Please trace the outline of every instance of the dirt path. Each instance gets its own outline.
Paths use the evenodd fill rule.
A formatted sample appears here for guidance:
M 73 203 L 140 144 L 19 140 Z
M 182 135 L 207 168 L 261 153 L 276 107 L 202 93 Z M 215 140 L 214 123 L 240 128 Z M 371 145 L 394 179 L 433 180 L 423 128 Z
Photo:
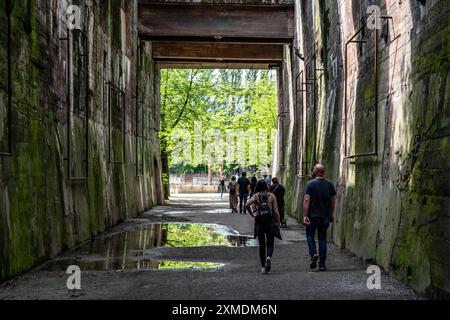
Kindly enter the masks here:
M 253 221 L 247 216 L 229 213 L 226 198 L 221 201 L 219 195 L 195 195 L 178 196 L 171 199 L 170 205 L 153 209 L 137 219 L 133 219 L 112 229 L 90 244 L 68 253 L 22 276 L 0 285 L 0 299 L 205 299 L 395 299 L 416 299 L 415 294 L 406 286 L 386 275 L 382 275 L 382 290 L 368 290 L 366 284 L 368 276 L 366 272 L 367 266 L 360 263 L 347 252 L 341 251 L 331 245 L 329 248 L 327 272 L 309 271 L 309 260 L 303 227 L 292 220 L 288 220 L 288 229 L 283 231 L 284 241 L 276 241 L 272 272 L 267 275 L 261 275 L 258 260 L 258 248 L 254 246 L 237 247 L 225 246 L 175 247 L 158 247 L 155 240 L 153 248 L 133 252 L 132 243 L 143 244 L 142 235 L 154 234 L 154 230 L 137 234 L 135 230 L 143 230 L 152 223 L 163 223 L 172 222 L 218 224 L 232 227 L 242 235 L 252 235 Z M 137 270 L 136 266 L 146 269 L 151 263 L 158 265 L 158 261 L 208 262 L 224 264 L 218 268 L 200 269 Z M 69 291 L 66 286 L 68 275 L 64 270 L 75 260 L 81 268 L 81 290 Z M 143 260 L 129 262 L 124 259 L 134 255 Z M 197 241 L 194 236 L 190 235 L 189 241 Z M 119 269 L 116 265 L 123 266 L 125 270 L 115 271 Z M 105 269 L 106 255 L 109 260 Z M 104 239 L 119 239 L 113 242 Z

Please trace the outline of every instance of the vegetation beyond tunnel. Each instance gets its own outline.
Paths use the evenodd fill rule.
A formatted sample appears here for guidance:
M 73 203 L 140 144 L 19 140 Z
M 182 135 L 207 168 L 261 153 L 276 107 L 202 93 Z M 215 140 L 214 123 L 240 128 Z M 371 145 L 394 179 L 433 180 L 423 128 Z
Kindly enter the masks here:
M 161 70 L 161 127 L 160 138 L 163 163 L 163 173 L 166 178 L 169 174 L 217 172 L 221 176 L 229 176 L 246 168 L 251 168 L 255 171 L 267 171 L 271 164 L 273 146 L 271 138 L 277 126 L 277 103 L 276 72 L 265 70 L 216 69 L 194 70 L 170 70 Z M 169 195 L 169 186 L 165 184 L 166 195 Z M 258 147 L 266 151 L 258 153 Z

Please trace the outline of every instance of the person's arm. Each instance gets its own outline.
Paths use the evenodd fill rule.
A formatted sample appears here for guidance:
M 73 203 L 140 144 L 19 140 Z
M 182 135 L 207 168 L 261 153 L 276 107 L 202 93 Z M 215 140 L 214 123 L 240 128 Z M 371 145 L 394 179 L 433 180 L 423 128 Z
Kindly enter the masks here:
M 309 213 L 311 197 L 310 196 L 311 192 L 310 188 L 310 184 L 308 182 L 305 192 L 305 194 L 303 202 L 303 212 L 304 218 L 303 220 L 305 225 L 309 225 L 310 224 L 310 220 Z
M 309 225 L 310 223 L 309 215 L 310 201 L 310 196 L 309 194 L 305 194 L 303 204 L 304 223 L 304 224 Z
M 258 201 L 257 202 L 257 197 L 255 194 L 254 196 L 250 198 L 247 202 L 245 206 L 246 211 L 254 218 L 256 218 L 256 216 L 252 211 L 252 206 L 253 204 L 257 205 Z
M 279 229 L 281 226 L 281 221 L 279 212 L 276 197 L 273 195 L 271 195 L 272 208 L 275 219 L 276 224 L 278 227 Z
M 336 196 L 337 194 L 336 189 L 334 186 L 334 184 L 330 183 L 331 189 L 331 198 L 330 211 L 329 215 L 330 213 L 329 219 L 330 217 L 330 222 L 334 222 L 334 213 L 336 202 Z
M 333 222 L 334 220 L 334 213 L 336 202 L 336 196 L 334 196 L 331 198 L 330 215 L 330 222 Z

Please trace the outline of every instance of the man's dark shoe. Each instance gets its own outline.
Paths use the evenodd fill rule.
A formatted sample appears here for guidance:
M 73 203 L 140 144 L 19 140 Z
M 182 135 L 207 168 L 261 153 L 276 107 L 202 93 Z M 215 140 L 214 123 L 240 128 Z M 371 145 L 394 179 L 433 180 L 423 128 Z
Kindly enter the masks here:
M 311 262 L 310 267 L 311 269 L 315 269 L 317 266 L 317 262 L 319 258 L 320 257 L 316 254 L 311 258 Z
M 327 270 L 326 266 L 320 266 L 319 269 L 321 271 L 326 271 Z

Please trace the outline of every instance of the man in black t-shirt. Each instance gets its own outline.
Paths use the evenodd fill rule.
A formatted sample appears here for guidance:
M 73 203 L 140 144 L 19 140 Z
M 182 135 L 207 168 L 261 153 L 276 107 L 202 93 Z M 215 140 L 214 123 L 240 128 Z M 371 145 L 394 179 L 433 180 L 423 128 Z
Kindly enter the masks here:
M 245 206 L 247 202 L 248 197 L 250 193 L 250 186 L 251 184 L 249 180 L 246 176 L 246 172 L 243 172 L 241 177 L 240 177 L 238 181 L 239 189 L 239 210 L 240 214 L 245 214 Z
M 308 182 L 305 193 L 303 208 L 304 210 L 304 223 L 306 226 L 306 233 L 311 259 L 310 269 L 316 269 L 318 259 L 320 271 L 325 271 L 326 267 L 325 263 L 327 250 L 327 230 L 330 224 L 334 220 L 333 216 L 336 200 L 336 192 L 334 184 L 324 178 L 325 172 L 325 167 L 319 164 L 314 167 L 313 175 L 314 179 Z M 319 247 L 319 255 L 318 255 L 314 237 L 317 229 L 318 233 Z

